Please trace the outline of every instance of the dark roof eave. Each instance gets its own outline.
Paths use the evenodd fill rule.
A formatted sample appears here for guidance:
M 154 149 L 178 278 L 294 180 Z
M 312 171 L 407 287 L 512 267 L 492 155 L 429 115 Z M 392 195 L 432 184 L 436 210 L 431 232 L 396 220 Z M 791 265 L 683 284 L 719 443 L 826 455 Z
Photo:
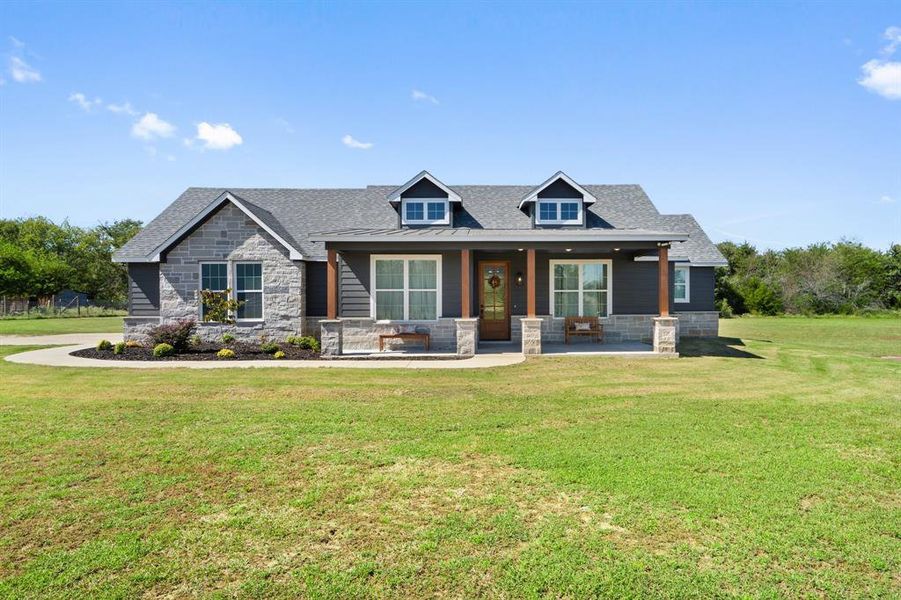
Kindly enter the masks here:
M 573 243 L 622 242 L 680 242 L 690 239 L 687 233 L 650 233 L 632 234 L 624 232 L 620 233 L 594 236 L 588 235 L 578 235 L 568 236 L 557 234 L 552 235 L 535 233 L 520 235 L 443 235 L 431 236 L 425 235 L 369 234 L 327 233 L 310 235 L 311 242 L 329 243 L 352 242 L 359 243 L 369 242 L 376 243 L 430 243 L 435 244 L 469 242 L 473 243 L 484 242 L 536 243 L 559 242 Z

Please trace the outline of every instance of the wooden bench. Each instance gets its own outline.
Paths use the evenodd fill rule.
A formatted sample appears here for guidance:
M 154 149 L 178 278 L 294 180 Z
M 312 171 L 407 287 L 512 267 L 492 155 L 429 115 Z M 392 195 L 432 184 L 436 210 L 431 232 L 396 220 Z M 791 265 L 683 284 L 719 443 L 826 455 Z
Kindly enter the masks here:
M 379 337 L 379 352 L 384 351 L 384 345 L 386 340 L 398 339 L 405 341 L 422 341 L 425 351 L 429 351 L 430 345 L 430 334 L 426 333 L 408 332 L 410 333 L 402 333 L 380 334 Z
M 589 336 L 599 343 L 603 341 L 603 328 L 597 317 L 566 317 L 564 327 L 565 343 L 569 344 L 571 336 Z M 577 329 L 576 324 L 585 323 L 589 325 L 587 329 Z

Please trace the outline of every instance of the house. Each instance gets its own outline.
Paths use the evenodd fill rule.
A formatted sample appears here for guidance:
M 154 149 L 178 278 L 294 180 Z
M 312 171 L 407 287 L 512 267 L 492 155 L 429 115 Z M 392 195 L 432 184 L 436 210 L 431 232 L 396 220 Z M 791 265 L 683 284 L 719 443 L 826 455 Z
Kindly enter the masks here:
M 203 320 L 200 290 L 230 291 L 241 304 L 234 324 L 200 323 L 200 336 L 213 339 L 229 329 L 241 340 L 279 339 L 298 334 L 321 336 L 324 355 L 377 349 L 380 334 L 406 327 L 430 334 L 432 347 L 467 355 L 478 352 L 480 341 L 511 340 L 529 354 L 541 353 L 542 343 L 562 341 L 565 315 L 599 316 L 605 340 L 653 342 L 656 352 L 674 353 L 679 336 L 717 336 L 719 319 L 714 304 L 714 268 L 727 262 L 690 214 L 661 215 L 639 185 L 582 185 L 560 171 L 538 185 L 447 185 L 424 170 L 401 186 L 371 186 L 361 189 L 188 189 L 113 257 L 129 267 L 129 314 L 125 322 L 125 338 L 138 338 L 159 322 L 187 318 Z

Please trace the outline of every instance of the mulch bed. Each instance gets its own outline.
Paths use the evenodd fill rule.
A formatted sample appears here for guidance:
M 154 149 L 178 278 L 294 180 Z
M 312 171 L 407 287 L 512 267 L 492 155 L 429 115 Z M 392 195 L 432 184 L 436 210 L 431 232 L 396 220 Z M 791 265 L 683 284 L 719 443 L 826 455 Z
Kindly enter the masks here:
M 74 351 L 69 354 L 73 356 L 94 359 L 128 361 L 216 361 L 265 360 L 308 360 L 321 358 L 319 353 L 308 349 L 301 349 L 288 344 L 280 345 L 280 349 L 285 353 L 284 359 L 276 359 L 271 355 L 260 350 L 258 346 L 234 343 L 229 345 L 209 345 L 193 346 L 181 353 L 167 357 L 155 357 L 152 353 L 152 348 L 147 347 L 135 348 L 125 348 L 122 354 L 114 354 L 112 349 L 100 351 L 93 348 Z M 215 355 L 223 347 L 234 350 L 236 357 L 228 359 L 220 358 Z

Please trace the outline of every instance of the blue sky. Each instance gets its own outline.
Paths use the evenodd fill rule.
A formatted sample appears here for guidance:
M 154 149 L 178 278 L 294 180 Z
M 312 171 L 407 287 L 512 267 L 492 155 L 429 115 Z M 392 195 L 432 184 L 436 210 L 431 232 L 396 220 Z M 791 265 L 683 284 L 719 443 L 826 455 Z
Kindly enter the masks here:
M 0 3 L 0 217 L 43 215 L 84 225 L 125 217 L 150 220 L 188 186 L 341 187 L 401 183 L 423 168 L 450 184 L 499 183 L 537 184 L 560 168 L 582 183 L 641 183 L 662 212 L 692 212 L 716 241 L 731 239 L 776 248 L 849 237 L 880 248 L 901 240 L 901 13 L 897 3 L 737 4 L 565 4 L 429 4 L 193 4 Z

